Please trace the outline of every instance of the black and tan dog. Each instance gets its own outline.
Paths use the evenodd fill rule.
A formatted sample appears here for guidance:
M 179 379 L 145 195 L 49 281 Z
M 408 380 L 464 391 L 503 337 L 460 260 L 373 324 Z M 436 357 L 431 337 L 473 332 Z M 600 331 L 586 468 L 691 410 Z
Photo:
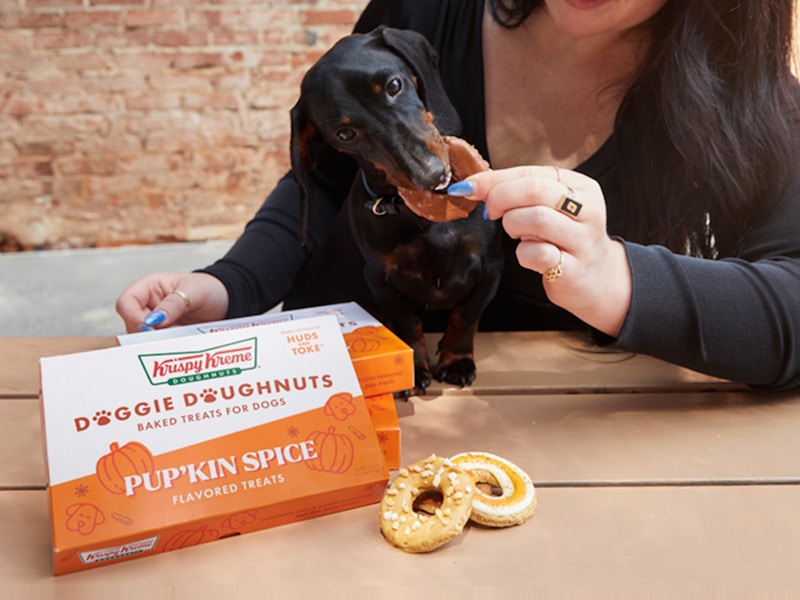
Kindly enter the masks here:
M 480 208 L 466 218 L 448 222 L 431 222 L 412 213 L 396 195 L 397 187 L 439 191 L 447 186 L 451 173 L 443 135 L 456 135 L 460 129 L 460 119 L 449 101 L 440 80 L 436 53 L 423 36 L 409 31 L 380 28 L 368 34 L 349 36 L 340 41 L 311 68 L 302 82 L 300 98 L 292 110 L 291 158 L 294 175 L 301 190 L 301 240 L 305 237 L 312 201 L 311 173 L 319 146 L 327 145 L 354 158 L 361 170 L 351 189 L 346 208 L 348 229 L 364 261 L 363 275 L 386 324 L 414 350 L 416 388 L 424 392 L 434 378 L 463 386 L 471 384 L 476 374 L 472 343 L 482 312 L 495 293 L 502 268 L 499 230 L 496 223 L 482 219 Z M 426 311 L 449 311 L 436 366 L 431 368 L 425 344 L 421 314 Z

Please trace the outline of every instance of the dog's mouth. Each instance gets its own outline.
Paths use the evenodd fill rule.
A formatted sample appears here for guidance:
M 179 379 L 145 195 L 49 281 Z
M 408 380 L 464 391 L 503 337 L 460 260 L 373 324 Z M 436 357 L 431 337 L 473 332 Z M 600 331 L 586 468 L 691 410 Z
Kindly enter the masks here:
M 490 167 L 474 147 L 462 139 L 454 137 L 445 137 L 448 148 L 448 166 L 446 175 L 440 183 L 427 189 L 398 187 L 398 194 L 408 208 L 418 216 L 433 222 L 451 221 L 468 217 L 477 205 L 474 201 L 447 195 L 446 190 L 453 181 L 459 181 L 473 174 L 486 170 Z
M 444 193 L 449 186 L 453 177 L 452 169 L 448 169 L 448 172 L 444 181 L 435 187 L 433 191 L 437 193 Z
M 425 184 L 413 181 L 411 177 L 393 175 L 390 170 L 383 169 L 389 183 L 399 189 L 408 189 L 415 190 L 422 193 L 429 193 L 444 194 L 451 183 L 457 181 L 457 177 L 448 164 L 447 170 L 442 179 L 435 185 L 431 182 Z

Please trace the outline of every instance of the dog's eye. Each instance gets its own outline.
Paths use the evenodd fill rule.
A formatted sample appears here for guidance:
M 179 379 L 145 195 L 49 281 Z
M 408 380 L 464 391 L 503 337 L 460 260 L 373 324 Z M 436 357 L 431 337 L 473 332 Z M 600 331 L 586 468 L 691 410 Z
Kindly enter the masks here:
M 386 91 L 389 96 L 395 96 L 401 91 L 402 87 L 402 81 L 398 78 L 392 78 L 386 86 Z
M 344 127 L 338 130 L 337 130 L 335 134 L 338 139 L 343 142 L 348 142 L 353 140 L 356 136 L 356 131 L 353 129 L 348 127 Z

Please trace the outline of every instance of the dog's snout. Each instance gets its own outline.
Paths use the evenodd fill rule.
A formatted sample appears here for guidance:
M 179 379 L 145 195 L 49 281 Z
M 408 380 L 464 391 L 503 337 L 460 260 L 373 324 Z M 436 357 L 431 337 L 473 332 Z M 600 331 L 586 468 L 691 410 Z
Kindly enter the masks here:
M 420 189 L 442 189 L 448 185 L 450 180 L 450 171 L 449 166 L 442 161 L 438 156 L 431 154 L 422 162 L 421 168 L 417 171 L 418 181 L 415 181 L 416 187 Z

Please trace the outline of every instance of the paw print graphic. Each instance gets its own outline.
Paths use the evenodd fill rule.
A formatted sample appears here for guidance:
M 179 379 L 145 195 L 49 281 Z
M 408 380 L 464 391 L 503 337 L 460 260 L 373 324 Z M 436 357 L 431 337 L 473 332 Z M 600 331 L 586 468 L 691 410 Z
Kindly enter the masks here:
M 92 419 L 97 425 L 103 426 L 108 425 L 111 421 L 111 416 L 112 416 L 110 412 L 106 410 L 101 410 L 96 412 Z
M 201 397 L 205 403 L 212 403 L 216 401 L 216 394 L 215 390 L 207 388 L 201 391 Z

